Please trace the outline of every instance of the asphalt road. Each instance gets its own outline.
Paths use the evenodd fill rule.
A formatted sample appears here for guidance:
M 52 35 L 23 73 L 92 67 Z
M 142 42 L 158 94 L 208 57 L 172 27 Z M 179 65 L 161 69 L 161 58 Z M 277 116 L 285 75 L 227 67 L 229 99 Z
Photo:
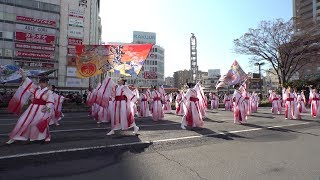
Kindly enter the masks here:
M 52 138 L 51 143 L 35 142 L 19 142 L 8 146 L 4 144 L 7 140 L 7 135 L 12 129 L 17 118 L 11 115 L 0 115 L 0 165 L 0 179 L 134 179 L 291 179 L 317 179 L 320 175 L 320 135 L 319 120 L 311 118 L 309 114 L 305 114 L 302 120 L 285 120 L 283 115 L 271 115 L 269 108 L 264 108 L 250 117 L 245 125 L 233 125 L 232 113 L 221 110 L 215 111 L 209 111 L 204 128 L 199 128 L 184 130 L 180 128 L 181 117 L 170 114 L 166 115 L 163 121 L 154 122 L 148 118 L 137 118 L 136 122 L 140 128 L 139 135 L 133 135 L 132 130 L 120 132 L 113 136 L 105 136 L 111 127 L 107 124 L 98 125 L 85 113 L 67 113 L 60 126 L 51 128 Z

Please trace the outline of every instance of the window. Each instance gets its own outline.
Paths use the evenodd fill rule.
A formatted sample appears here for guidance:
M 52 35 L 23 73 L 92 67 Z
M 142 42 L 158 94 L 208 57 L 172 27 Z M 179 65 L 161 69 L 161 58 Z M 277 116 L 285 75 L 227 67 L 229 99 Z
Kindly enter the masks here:
M 3 32 L 0 31 L 0 38 L 4 37 L 3 36 Z
M 157 65 L 157 61 L 155 61 L 155 65 Z
M 157 48 L 155 48 L 155 52 L 157 52 Z

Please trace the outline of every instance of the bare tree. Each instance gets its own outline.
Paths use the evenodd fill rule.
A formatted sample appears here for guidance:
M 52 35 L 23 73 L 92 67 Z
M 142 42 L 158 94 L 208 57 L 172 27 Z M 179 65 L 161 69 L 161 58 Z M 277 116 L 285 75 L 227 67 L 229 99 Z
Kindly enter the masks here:
M 314 60 L 313 55 L 314 57 L 319 49 L 319 45 L 316 37 L 320 36 L 315 34 L 315 30 L 320 27 L 313 26 L 306 27 L 302 30 L 298 28 L 297 24 L 299 23 L 297 19 L 293 19 L 286 21 L 280 19 L 273 21 L 262 21 L 256 29 L 249 29 L 249 31 L 239 38 L 234 40 L 234 49 L 236 53 L 252 56 L 250 62 L 253 64 L 261 61 L 265 61 L 269 63 L 278 77 L 279 84 L 284 84 L 289 81 L 292 76 L 297 72 L 308 65 L 312 64 Z M 299 27 L 303 26 L 300 22 Z

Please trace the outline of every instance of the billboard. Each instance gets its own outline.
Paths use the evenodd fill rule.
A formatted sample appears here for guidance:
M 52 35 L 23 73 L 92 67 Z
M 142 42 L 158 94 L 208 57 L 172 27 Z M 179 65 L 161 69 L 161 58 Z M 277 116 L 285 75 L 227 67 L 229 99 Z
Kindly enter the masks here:
M 49 51 L 54 51 L 55 49 L 55 47 L 53 46 L 48 46 L 33 44 L 17 43 L 15 43 L 15 48 L 26 49 L 34 50 Z
M 30 33 L 20 32 L 16 32 L 16 37 L 15 35 L 16 40 L 21 41 L 37 43 L 52 44 L 54 44 L 55 40 L 55 36 L 50 35 L 38 34 Z
M 42 52 L 40 53 L 30 52 L 17 50 L 16 52 L 16 56 L 19 57 L 26 57 L 40 59 L 54 59 L 54 54 L 52 53 L 42 53 Z
M 18 21 L 31 23 L 33 24 L 37 24 L 50 26 L 55 27 L 56 25 L 56 21 L 52 20 L 48 20 L 35 18 L 22 16 L 16 16 L 16 20 Z
M 56 31 L 57 30 L 49 28 L 34 26 L 30 25 L 16 24 L 16 30 L 18 30 L 32 32 L 44 34 L 50 34 L 55 35 Z
M 150 32 L 134 31 L 133 32 L 133 43 L 145 43 L 156 44 L 156 33 Z
M 148 71 L 144 72 L 144 79 L 157 79 L 157 72 L 153 72 Z

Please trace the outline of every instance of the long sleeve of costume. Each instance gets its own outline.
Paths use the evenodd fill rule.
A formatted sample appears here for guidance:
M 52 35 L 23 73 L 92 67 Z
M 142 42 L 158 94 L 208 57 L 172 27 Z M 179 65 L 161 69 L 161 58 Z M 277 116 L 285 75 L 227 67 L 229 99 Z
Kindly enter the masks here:
M 103 107 L 108 107 L 109 102 L 109 98 L 112 96 L 112 92 L 116 84 L 110 77 L 106 76 L 106 77 L 99 88 L 97 90 L 97 94 L 95 102 L 99 105 Z
M 8 107 L 8 111 L 12 113 L 19 114 L 21 113 L 21 110 L 22 108 L 26 103 L 34 91 L 36 87 L 30 78 L 26 78 L 24 82 L 22 84 L 16 91 L 14 95 L 10 101 Z

